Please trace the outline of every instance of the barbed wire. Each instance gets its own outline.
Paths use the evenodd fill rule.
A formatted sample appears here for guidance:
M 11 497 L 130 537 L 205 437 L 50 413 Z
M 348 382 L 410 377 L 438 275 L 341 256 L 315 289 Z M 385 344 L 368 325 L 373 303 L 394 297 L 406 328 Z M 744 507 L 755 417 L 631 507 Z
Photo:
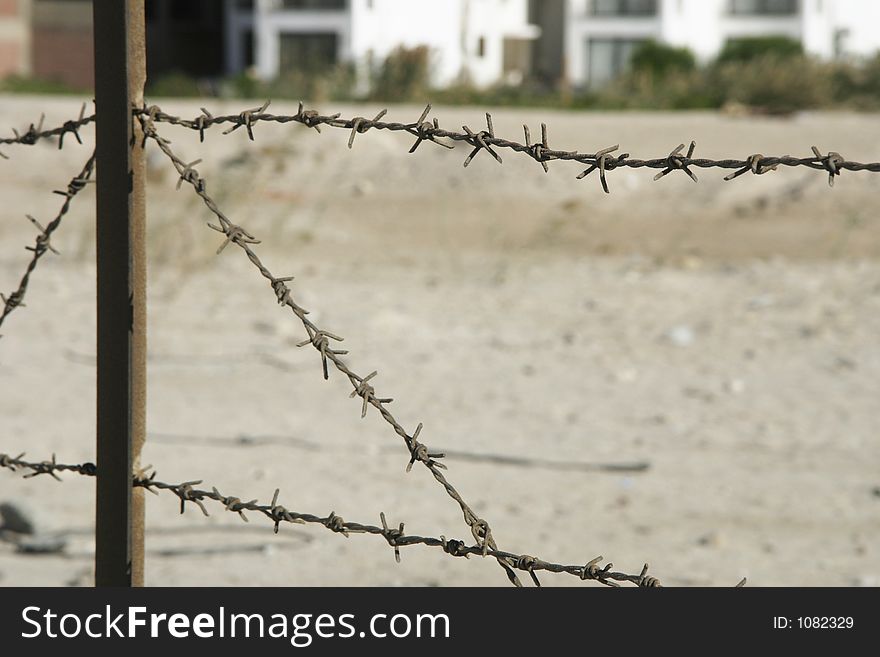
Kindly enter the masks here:
M 347 523 L 334 513 L 326 517 L 290 512 L 277 504 L 278 490 L 269 506 L 222 495 L 214 487 L 210 492 L 193 488 L 202 481 L 169 484 L 155 480 L 156 473 L 143 470 L 134 474 L 133 485 L 153 491 L 166 489 L 179 497 L 183 514 L 186 502 L 193 502 L 207 515 L 203 500 L 214 500 L 247 521 L 244 511 L 258 512 L 274 521 L 276 533 L 281 521 L 316 523 L 341 534 L 362 533 L 381 535 L 394 549 L 399 561 L 399 547 L 418 544 L 441 548 L 452 556 L 480 555 L 495 558 L 513 584 L 522 585 L 515 571 L 527 571 L 536 585 L 541 586 L 534 571 L 566 573 L 610 585 L 626 581 L 642 586 L 659 586 L 659 580 L 647 574 L 647 563 L 639 575 L 611 572 L 611 563 L 600 568 L 601 556 L 582 566 L 567 566 L 499 549 L 487 520 L 479 518 L 443 473 L 442 455 L 418 440 L 423 426 L 420 422 L 411 435 L 386 408 L 394 399 L 378 396 L 372 382 L 377 372 L 362 377 L 351 370 L 341 358 L 349 352 L 335 347 L 344 338 L 319 327 L 305 316 L 310 312 L 294 301 L 289 283 L 294 277 L 274 277 L 251 246 L 262 243 L 243 227 L 232 222 L 206 192 L 206 182 L 195 167 L 201 160 L 185 162 L 156 131 L 155 123 L 166 123 L 198 130 L 202 142 L 209 127 L 230 123 L 223 135 L 244 127 L 250 140 L 254 139 L 253 127 L 260 122 L 299 123 L 320 132 L 322 126 L 351 130 L 347 146 L 352 147 L 356 136 L 372 129 L 404 132 L 417 139 L 408 151 L 413 154 L 425 140 L 450 149 L 454 147 L 442 140 L 464 141 L 473 147 L 463 164 L 466 168 L 482 150 L 501 163 L 502 159 L 496 149 L 508 149 L 531 157 L 547 172 L 549 161 L 575 161 L 587 167 L 577 178 L 581 179 L 598 170 L 602 188 L 608 193 L 606 173 L 620 167 L 659 169 L 655 181 L 677 170 L 698 181 L 691 167 L 733 169 L 724 180 L 732 180 L 750 172 L 758 176 L 782 166 L 800 166 L 828 172 L 830 186 L 843 170 L 880 172 L 880 163 L 850 162 L 834 151 L 824 155 L 814 146 L 811 158 L 750 156 L 744 160 L 714 160 L 693 158 L 696 144 L 680 145 L 664 157 L 646 160 L 631 158 L 629 154 L 612 155 L 620 146 L 602 149 L 593 154 L 550 149 L 546 124 L 541 124 L 541 141 L 533 143 L 528 126 L 523 125 L 525 144 L 496 137 L 491 115 L 486 113 L 487 129 L 476 132 L 463 125 L 464 133 L 440 129 L 438 119 L 427 120 L 432 107 L 428 105 L 415 123 L 382 122 L 387 110 L 380 111 L 373 120 L 362 117 L 343 119 L 340 114 L 325 116 L 300 104 L 296 115 L 268 115 L 269 102 L 234 115 L 214 116 L 202 107 L 202 115 L 190 120 L 168 114 L 155 105 L 132 110 L 142 127 L 144 143 L 151 138 L 172 163 L 180 176 L 176 188 L 188 183 L 219 222 L 208 226 L 226 237 L 217 250 L 218 256 L 231 242 L 240 248 L 271 286 L 279 305 L 287 306 L 301 322 L 308 337 L 296 346 L 313 346 L 320 355 L 324 378 L 328 380 L 330 363 L 351 382 L 351 398 L 360 397 L 362 418 L 371 405 L 403 440 L 410 456 L 406 471 L 419 461 L 458 505 L 476 543 L 470 547 L 461 541 L 404 535 L 402 522 L 398 529 L 390 529 L 381 513 L 382 526 Z M 28 217 L 41 232 L 31 250 L 35 253 L 17 291 L 4 298 L 4 309 L 0 322 L 23 300 L 30 274 L 45 251 L 53 249 L 48 240 L 69 207 L 70 200 L 89 182 L 95 161 L 94 153 L 78 176 L 69 183 L 67 192 L 55 192 L 67 197 L 58 217 L 44 229 L 34 218 Z M 77 129 L 96 120 L 95 115 L 85 117 L 85 104 L 78 118 L 50 130 L 42 130 L 43 119 L 13 139 L 1 139 L 0 143 L 32 144 L 44 138 L 60 136 L 59 149 L 67 132 L 82 143 Z M 24 468 L 31 471 L 27 478 L 46 474 L 58 479 L 57 472 L 70 471 L 89 476 L 97 474 L 94 464 L 65 465 L 50 461 L 32 463 L 0 454 L 0 466 L 10 469 Z
M 56 190 L 52 193 L 64 196 L 64 201 L 59 211 L 53 220 L 44 227 L 32 215 L 26 215 L 28 219 L 39 231 L 34 244 L 25 248 L 32 252 L 32 256 L 19 283 L 18 288 L 7 296 L 0 292 L 0 298 L 3 302 L 3 310 L 0 316 L 1 327 L 7 316 L 17 308 L 25 305 L 24 301 L 31 275 L 35 269 L 40 259 L 49 251 L 58 255 L 58 251 L 50 243 L 51 236 L 59 226 L 70 208 L 71 200 L 91 181 L 96 159 L 94 150 L 80 172 L 70 180 L 66 190 Z
M 435 452 L 418 440 L 423 426 L 420 422 L 411 435 L 386 407 L 393 399 L 378 396 L 371 381 L 377 374 L 376 370 L 366 376 L 359 375 L 350 369 L 340 357 L 349 352 L 331 346 L 331 341 L 342 342 L 344 338 L 318 326 L 306 317 L 310 312 L 294 301 L 291 288 L 287 285 L 294 277 L 277 277 L 268 270 L 251 246 L 261 243 L 252 234 L 226 217 L 206 190 L 206 182 L 195 167 L 201 160 L 186 162 L 173 152 L 168 141 L 159 136 L 149 117 L 140 116 L 145 141 L 151 138 L 170 160 L 180 176 L 177 187 L 187 182 L 218 220 L 219 225 L 208 223 L 210 228 L 224 235 L 225 239 L 216 251 L 218 255 L 231 243 L 241 248 L 260 273 L 270 283 L 278 304 L 289 307 L 305 328 L 308 338 L 296 346 L 300 347 L 312 345 L 320 355 L 324 379 L 329 379 L 329 363 L 346 376 L 353 388 L 353 395 L 362 398 L 362 418 L 367 404 L 375 407 L 383 418 L 403 440 L 410 455 L 407 473 L 415 462 L 421 462 L 457 504 L 474 538 L 486 550 L 498 550 L 488 522 L 476 514 L 442 472 L 447 467 L 438 460 L 444 457 L 443 453 Z M 514 585 L 521 586 L 521 582 L 505 557 L 498 557 L 498 562 Z
M 202 484 L 203 480 L 193 480 L 175 484 L 160 481 L 151 465 L 133 473 L 132 484 L 158 495 L 158 491 L 169 491 L 180 500 L 180 513 L 184 514 L 187 502 L 196 505 L 206 517 L 210 515 L 204 501 L 212 501 L 221 505 L 225 511 L 237 514 L 243 521 L 248 522 L 245 511 L 259 513 L 274 523 L 274 533 L 278 533 L 282 523 L 321 525 L 331 531 L 348 537 L 352 534 L 367 534 L 381 536 L 394 550 L 396 562 L 400 563 L 400 548 L 418 545 L 439 548 L 451 557 L 483 556 L 508 561 L 513 568 L 529 573 L 536 586 L 541 586 L 535 571 L 570 574 L 584 580 L 592 580 L 614 588 L 619 582 L 631 583 L 644 588 L 661 587 L 660 580 L 648 574 L 649 567 L 646 562 L 638 575 L 613 571 L 613 562 L 600 566 L 603 556 L 591 559 L 583 565 L 566 565 L 548 561 L 529 555 L 510 552 L 487 546 L 485 542 L 475 545 L 468 545 L 462 540 L 411 535 L 404 532 L 405 523 L 400 522 L 397 528 L 388 525 L 384 511 L 380 513 L 381 526 L 347 521 L 333 511 L 326 516 L 289 510 L 278 502 L 280 490 L 275 488 L 270 504 L 260 504 L 256 498 L 245 502 L 242 497 L 222 495 L 215 486 L 208 490 L 194 488 Z M 54 454 L 50 460 L 39 462 L 24 461 L 24 453 L 14 457 L 0 453 L 0 466 L 14 472 L 21 470 L 30 471 L 23 476 L 30 479 L 44 474 L 60 481 L 59 472 L 71 472 L 90 477 L 97 476 L 98 467 L 91 463 L 71 465 L 58 463 Z M 744 586 L 747 580 L 743 579 L 737 586 Z
M 316 110 L 306 109 L 301 102 L 295 115 L 278 115 L 266 113 L 270 100 L 262 105 L 233 114 L 216 116 L 203 107 L 201 115 L 188 119 L 166 113 L 157 105 L 145 106 L 135 112 L 151 123 L 160 122 L 188 128 L 199 132 L 200 140 L 204 141 L 206 131 L 213 126 L 231 124 L 222 134 L 229 134 L 244 127 L 250 140 L 254 140 L 254 126 L 260 122 L 284 124 L 294 122 L 321 132 L 321 125 L 350 131 L 348 146 L 352 149 L 356 136 L 372 129 L 406 133 L 416 139 L 409 150 L 412 154 L 426 141 L 448 148 L 453 147 L 439 139 L 465 142 L 473 148 L 463 163 L 466 168 L 481 151 L 485 151 L 500 164 L 503 160 L 496 149 L 507 149 L 530 157 L 541 165 L 545 172 L 549 171 L 548 163 L 554 161 L 573 161 L 588 167 L 576 177 L 581 180 L 598 170 L 602 190 L 608 193 L 607 173 L 619 168 L 645 168 L 662 170 L 653 178 L 658 180 L 675 171 L 682 171 L 694 181 L 699 181 L 691 167 L 710 169 L 715 168 L 735 170 L 723 179 L 729 182 L 747 173 L 760 175 L 777 170 L 779 166 L 802 167 L 827 171 L 829 185 L 833 187 L 835 178 L 845 171 L 880 172 L 880 162 L 866 164 L 846 160 L 840 153 L 832 151 L 823 155 L 816 145 L 812 147 L 813 157 L 771 156 L 753 154 L 744 159 L 715 159 L 693 158 L 697 142 L 691 141 L 686 152 L 684 142 L 667 155 L 651 159 L 632 158 L 629 153 L 614 155 L 620 148 L 619 143 L 592 153 L 553 149 L 549 145 L 547 124 L 541 124 L 541 141 L 533 143 L 528 125 L 523 124 L 524 144 L 496 136 L 491 114 L 486 112 L 486 128 L 475 132 L 466 125 L 462 126 L 463 132 L 441 129 L 437 118 L 427 120 L 433 107 L 428 104 L 415 122 L 407 123 L 381 121 L 388 109 L 382 109 L 372 120 L 364 117 L 341 118 L 341 114 L 323 115 Z
M 451 498 L 457 503 L 468 526 L 483 555 L 493 555 L 516 587 L 522 585 L 514 570 L 517 566 L 519 556 L 508 553 L 498 548 L 487 521 L 477 516 L 461 495 L 441 471 L 447 467 L 439 461 L 445 454 L 433 451 L 418 439 L 423 426 L 420 422 L 411 436 L 386 407 L 394 399 L 379 396 L 370 381 L 379 374 L 376 370 L 365 376 L 359 375 L 350 369 L 341 357 L 349 352 L 331 346 L 331 341 L 342 342 L 344 338 L 319 327 L 305 316 L 310 312 L 295 301 L 288 283 L 293 280 L 293 276 L 277 277 L 264 265 L 252 247 L 262 242 L 243 227 L 232 222 L 220 209 L 207 191 L 207 183 L 195 167 L 201 160 L 186 162 L 171 149 L 170 142 L 158 134 L 152 116 L 155 111 L 139 115 L 145 145 L 148 139 L 152 139 L 171 162 L 179 175 L 178 190 L 184 182 L 188 183 L 218 220 L 219 225 L 207 224 L 211 229 L 224 235 L 225 239 L 215 252 L 219 255 L 231 242 L 242 249 L 247 257 L 269 283 L 279 304 L 289 307 L 305 328 L 308 338 L 296 345 L 300 347 L 312 345 L 320 354 L 324 379 L 329 379 L 329 362 L 348 379 L 353 388 L 350 397 L 361 397 L 361 418 L 365 417 L 369 405 L 375 407 L 381 416 L 404 441 L 410 456 L 406 469 L 408 473 L 416 461 L 422 463 Z M 536 584 L 540 585 L 535 575 L 531 573 Z
M 83 143 L 79 133 L 79 129 L 96 121 L 97 115 L 93 113 L 89 117 L 85 115 L 87 104 L 83 102 L 78 119 L 67 120 L 61 125 L 54 128 L 43 130 L 45 115 L 42 113 L 37 125 L 31 123 L 28 129 L 22 133 L 13 127 L 14 137 L 0 138 L 0 145 L 18 144 L 25 145 L 33 145 L 41 140 L 53 137 L 59 137 L 58 146 L 59 150 L 63 148 L 65 134 L 72 134 L 79 144 Z M 0 151 L 0 158 L 7 159 L 9 157 Z

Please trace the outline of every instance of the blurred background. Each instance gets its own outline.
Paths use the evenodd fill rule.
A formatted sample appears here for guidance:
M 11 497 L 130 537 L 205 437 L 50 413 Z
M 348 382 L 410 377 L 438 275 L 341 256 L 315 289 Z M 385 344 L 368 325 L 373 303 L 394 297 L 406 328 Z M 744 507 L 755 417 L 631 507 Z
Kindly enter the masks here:
M 443 2 L 380 0 L 146 0 L 149 73 L 151 96 L 263 97 L 319 100 L 421 101 L 429 89 L 436 103 L 545 105 L 554 107 L 676 109 L 717 108 L 744 105 L 760 111 L 777 113 L 813 108 L 876 108 L 880 94 L 880 6 L 869 0 L 447 0 Z M 90 0 L 4 0 L 0 5 L 0 77 L 5 91 L 86 92 L 92 85 Z
M 623 571 L 638 572 L 645 560 L 667 585 L 728 586 L 747 576 L 753 585 L 880 586 L 880 198 L 877 174 L 845 171 L 830 189 L 826 172 L 794 167 L 724 183 L 724 171 L 698 169 L 699 185 L 677 171 L 655 183 L 647 169 L 611 170 L 609 196 L 575 164 L 551 161 L 548 175 L 531 159 L 505 151 L 503 167 L 483 154 L 463 169 L 470 147 L 459 142 L 451 152 L 426 143 L 410 156 L 411 137 L 370 130 L 347 149 L 348 133 L 327 127 L 321 134 L 293 123 L 222 135 L 158 126 L 184 161 L 195 161 L 219 207 L 263 241 L 258 250 L 274 273 L 296 276 L 292 293 L 318 324 L 345 338 L 348 363 L 361 375 L 377 369 L 376 394 L 395 398 L 390 410 L 432 448 L 448 451 L 449 478 L 507 549 L 565 563 L 583 563 L 601 554 Z M 147 0 L 148 101 L 180 116 L 234 114 L 272 98 L 271 113 L 296 114 L 299 99 L 328 115 L 371 116 L 385 106 L 391 121 L 414 122 L 428 101 L 443 128 L 480 130 L 490 110 L 497 135 L 522 141 L 522 126 L 548 125 L 551 148 L 591 152 L 616 144 L 635 157 L 664 157 L 679 143 L 697 142 L 696 157 L 744 159 L 754 153 L 810 157 L 814 146 L 860 162 L 880 162 L 880 2 L 859 0 Z M 203 225 L 211 217 L 158 152 L 148 148 L 149 347 L 148 436 L 144 457 L 166 482 L 203 479 L 226 494 L 268 502 L 276 485 L 287 508 L 376 524 L 380 510 L 415 534 L 467 538 L 460 512 L 424 468 L 406 474 L 407 449 L 371 409 L 365 420 L 342 377 L 325 382 L 314 351 L 295 347 L 306 335 L 238 252 L 215 253 L 221 240 Z M 30 284 L 27 306 L 8 318 L 0 344 L 0 451 L 78 463 L 94 459 L 94 189 L 84 190 L 51 241 L 62 255 L 43 258 Z M 256 517 L 247 526 L 230 513 L 180 515 L 174 497 L 148 497 L 146 580 L 148 585 L 507 585 L 498 565 L 412 547 L 397 565 L 385 541 L 290 525 L 277 535 Z M 24 131 L 44 113 L 47 127 L 75 117 L 92 95 L 91 3 L 85 0 L 0 0 L 0 125 Z M 94 485 L 70 475 L 61 483 L 0 474 L 0 585 L 91 584 Z M 0 166 L 0 291 L 16 289 L 35 234 L 25 212 L 48 224 L 60 207 L 59 189 L 79 170 L 95 143 L 92 127 L 81 131 L 83 141 L 5 147 Z M 546 576 L 544 585 L 582 585 L 574 578 Z

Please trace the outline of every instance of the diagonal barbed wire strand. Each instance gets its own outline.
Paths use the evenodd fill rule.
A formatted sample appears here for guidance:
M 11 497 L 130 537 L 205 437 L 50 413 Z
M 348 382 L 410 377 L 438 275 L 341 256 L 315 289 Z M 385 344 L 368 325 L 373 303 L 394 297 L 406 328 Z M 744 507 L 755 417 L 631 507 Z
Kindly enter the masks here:
M 392 399 L 378 397 L 370 381 L 377 373 L 361 376 L 352 371 L 341 358 L 347 351 L 334 348 L 330 341 L 341 342 L 344 338 L 319 327 L 307 317 L 308 311 L 295 302 L 288 284 L 294 277 L 277 277 L 268 270 L 251 246 L 260 243 L 252 234 L 226 217 L 206 190 L 206 182 L 194 167 L 200 160 L 187 163 L 173 152 L 168 141 L 157 134 L 153 122 L 142 116 L 141 121 L 145 140 L 151 138 L 171 161 L 180 176 L 178 187 L 184 182 L 188 183 L 218 220 L 219 225 L 207 224 L 214 230 L 223 234 L 226 239 L 217 250 L 218 255 L 231 243 L 241 248 L 260 273 L 270 284 L 280 305 L 289 307 L 305 328 L 308 338 L 297 346 L 312 346 L 320 353 L 324 378 L 329 379 L 329 362 L 349 379 L 355 394 L 363 399 L 362 404 L 369 404 L 376 408 L 383 418 L 404 441 L 410 456 L 407 473 L 415 462 L 421 462 L 458 505 L 474 538 L 483 548 L 485 555 L 490 550 L 498 550 L 489 523 L 476 514 L 442 472 L 447 467 L 439 461 L 444 455 L 431 450 L 418 439 L 422 428 L 421 422 L 411 435 L 397 420 L 386 406 Z M 505 558 L 499 556 L 498 561 L 514 585 L 521 586 L 519 578 Z
M 439 128 L 439 119 L 427 120 L 433 107 L 429 104 L 415 122 L 407 123 L 382 121 L 388 109 L 383 109 L 372 119 L 361 117 L 341 118 L 341 114 L 323 115 L 316 110 L 306 109 L 301 102 L 295 115 L 279 115 L 267 113 L 270 101 L 266 101 L 262 106 L 227 115 L 214 115 L 203 107 L 201 115 L 188 119 L 166 113 L 157 105 L 145 106 L 135 112 L 150 122 L 166 123 L 198 131 L 203 142 L 207 130 L 214 126 L 231 124 L 222 134 L 228 134 L 244 127 L 250 139 L 254 140 L 254 128 L 259 122 L 284 124 L 294 122 L 321 132 L 321 125 L 350 131 L 348 146 L 352 147 L 356 136 L 372 129 L 406 133 L 417 139 L 408 152 L 413 153 L 425 140 L 450 148 L 442 139 L 465 142 L 474 148 L 463 163 L 466 168 L 481 151 L 485 151 L 499 163 L 503 160 L 495 149 L 507 149 L 530 157 L 539 163 L 546 173 L 550 161 L 574 161 L 587 167 L 578 177 L 579 180 L 598 170 L 602 188 L 609 193 L 606 173 L 622 167 L 660 169 L 655 181 L 679 169 L 697 183 L 698 178 L 690 167 L 710 169 L 715 168 L 735 170 L 723 179 L 729 181 L 748 173 L 762 175 L 781 167 L 803 167 L 827 171 L 829 186 L 844 170 L 880 173 L 880 162 L 862 163 L 847 160 L 835 150 L 824 154 L 814 145 L 812 157 L 750 155 L 744 159 L 710 159 L 693 157 L 697 143 L 692 141 L 684 154 L 685 144 L 680 144 L 667 155 L 651 159 L 632 158 L 629 153 L 613 154 L 620 149 L 619 144 L 602 149 L 594 153 L 554 149 L 549 146 L 547 124 L 541 124 L 541 142 L 532 142 L 528 125 L 523 125 L 525 144 L 496 136 L 491 114 L 486 112 L 486 128 L 475 132 L 465 125 L 462 132 Z
M 180 514 L 184 513 L 187 501 L 197 506 L 206 517 L 209 513 L 204 501 L 208 500 L 218 503 L 224 510 L 238 514 L 243 521 L 248 521 L 245 511 L 259 513 L 274 523 L 274 531 L 277 535 L 281 523 L 316 524 L 347 537 L 351 534 L 367 534 L 381 536 L 394 549 L 396 562 L 400 563 L 400 548 L 418 545 L 439 548 L 451 557 L 486 556 L 509 562 L 513 568 L 529 573 L 536 585 L 541 586 L 534 571 L 569 574 L 584 580 L 593 580 L 614 588 L 619 582 L 631 583 L 644 588 L 661 587 L 660 580 L 648 574 L 649 565 L 645 564 L 638 575 L 614 571 L 612 562 L 600 567 L 603 557 L 599 556 L 581 565 L 565 565 L 544 560 L 530 555 L 513 553 L 492 547 L 487 550 L 484 545 L 468 545 L 461 540 L 404 534 L 405 523 L 401 522 L 397 528 L 388 525 L 384 512 L 380 513 L 381 526 L 346 521 L 334 512 L 326 516 L 292 511 L 278 503 L 280 490 L 276 488 L 270 504 L 260 504 L 256 498 L 245 502 L 241 497 L 223 495 L 214 486 L 210 491 L 196 488 L 203 480 L 193 480 L 175 484 L 167 483 L 157 480 L 157 472 L 149 466 L 133 474 L 132 484 L 158 495 L 157 491 L 169 491 L 180 500 Z M 13 471 L 29 471 L 25 478 L 47 475 L 61 482 L 58 473 L 71 472 L 90 477 L 97 476 L 98 467 L 92 463 L 71 465 L 58 463 L 54 454 L 51 460 L 36 462 L 25 461 L 23 454 L 13 457 L 0 453 L 0 467 Z M 737 586 L 744 586 L 747 580 L 743 579 Z
M 69 181 L 66 190 L 56 190 L 52 193 L 64 196 L 64 201 L 59 211 L 53 220 L 44 227 L 33 216 L 27 215 L 28 220 L 39 230 L 34 246 L 24 247 L 32 252 L 32 256 L 19 283 L 18 288 L 8 295 L 0 294 L 0 298 L 3 302 L 3 309 L 0 315 L 0 327 L 9 314 L 19 307 L 24 305 L 24 298 L 27 291 L 30 278 L 40 259 L 49 251 L 58 254 L 50 242 L 50 237 L 60 225 L 68 210 L 73 199 L 92 179 L 96 156 L 94 150 L 80 172 Z
M 65 134 L 72 134 L 79 144 L 83 143 L 79 133 L 79 129 L 96 121 L 97 117 L 94 113 L 88 116 L 85 115 L 87 104 L 83 102 L 78 119 L 65 121 L 61 126 L 43 130 L 45 115 L 41 115 L 40 119 L 36 125 L 31 123 L 28 129 L 21 134 L 13 127 L 14 137 L 8 137 L 0 138 L 0 145 L 10 145 L 14 144 L 25 145 L 33 145 L 44 139 L 55 137 L 59 137 L 58 146 L 59 150 L 63 148 Z M 0 158 L 9 159 L 6 155 L 0 152 Z

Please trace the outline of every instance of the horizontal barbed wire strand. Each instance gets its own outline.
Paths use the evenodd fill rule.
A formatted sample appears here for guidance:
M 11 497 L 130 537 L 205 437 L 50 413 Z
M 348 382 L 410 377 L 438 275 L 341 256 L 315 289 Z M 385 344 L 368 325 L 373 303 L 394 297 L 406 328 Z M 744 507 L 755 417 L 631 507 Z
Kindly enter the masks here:
M 64 196 L 64 201 L 56 217 L 44 228 L 36 219 L 29 215 L 26 216 L 39 231 L 34 246 L 24 247 L 33 253 L 16 290 L 8 295 L 0 294 L 0 298 L 3 302 L 3 309 L 0 315 L 0 326 L 2 326 L 7 316 L 20 306 L 25 306 L 24 301 L 31 275 L 44 254 L 49 251 L 58 254 L 50 242 L 50 237 L 60 225 L 63 219 L 69 210 L 73 198 L 91 181 L 96 159 L 94 150 L 80 172 L 68 184 L 66 190 L 56 190 L 52 193 Z
M 201 479 L 172 484 L 156 480 L 156 471 L 148 466 L 133 475 L 132 486 L 146 489 L 158 495 L 157 490 L 170 491 L 180 500 L 180 514 L 184 513 L 186 502 L 197 505 L 205 516 L 209 515 L 203 500 L 217 501 L 226 511 L 238 514 L 244 521 L 248 521 L 245 510 L 261 514 L 274 523 L 274 531 L 278 534 L 280 523 L 317 524 L 348 537 L 351 533 L 379 535 L 394 549 L 396 561 L 400 562 L 400 548 L 416 545 L 441 548 L 444 553 L 454 557 L 485 556 L 509 561 L 513 568 L 529 573 L 536 585 L 540 586 L 534 571 L 569 574 L 584 580 L 593 580 L 609 586 L 618 586 L 617 582 L 628 582 L 644 588 L 661 587 L 660 580 L 648 574 L 648 564 L 636 575 L 612 571 L 612 562 L 600 567 L 603 557 L 594 558 L 583 565 L 565 565 L 547 561 L 535 557 L 477 545 L 470 546 L 459 540 L 405 534 L 403 521 L 396 528 L 388 526 L 384 512 L 380 513 L 381 526 L 346 521 L 334 512 L 324 516 L 288 510 L 278 503 L 279 489 L 275 489 L 271 504 L 260 504 L 256 498 L 245 502 L 241 497 L 223 495 L 216 489 L 204 490 L 193 487 L 203 484 Z M 27 470 L 26 479 L 46 474 L 61 482 L 58 473 L 71 472 L 90 477 L 97 476 L 97 466 L 91 463 L 71 465 L 58 463 L 54 455 L 51 460 L 39 462 L 23 461 L 24 453 L 14 457 L 0 453 L 0 467 L 13 471 Z M 744 579 L 737 586 L 746 584 Z
M 587 167 L 577 178 L 581 179 L 598 170 L 603 191 L 609 192 L 605 173 L 621 167 L 659 169 L 663 170 L 655 176 L 657 180 L 676 170 L 681 170 L 697 182 L 697 177 L 689 167 L 731 169 L 736 170 L 724 179 L 731 180 L 750 172 L 759 175 L 776 170 L 779 166 L 808 168 L 827 171 L 830 186 L 843 170 L 880 173 L 880 162 L 864 163 L 849 161 L 834 150 L 824 155 L 813 145 L 813 157 L 749 155 L 746 159 L 709 159 L 692 157 L 697 144 L 692 141 L 685 155 L 683 142 L 666 156 L 650 159 L 633 158 L 627 153 L 612 155 L 621 148 L 617 144 L 592 153 L 553 149 L 549 146 L 547 125 L 542 123 L 542 141 L 532 143 L 528 126 L 523 125 L 526 144 L 502 138 L 495 134 L 491 114 L 486 113 L 487 128 L 474 133 L 468 126 L 462 126 L 463 132 L 441 129 L 438 119 L 427 120 L 432 107 L 428 104 L 417 121 L 410 123 L 381 121 L 387 110 L 380 111 L 374 119 L 359 117 L 344 119 L 340 114 L 322 115 L 317 110 L 307 110 L 301 102 L 296 115 L 276 115 L 265 112 L 269 105 L 267 100 L 261 107 L 247 109 L 236 114 L 215 116 L 203 107 L 201 115 L 191 120 L 166 113 L 156 104 L 135 111 L 150 121 L 166 123 L 198 131 L 203 142 L 207 128 L 218 125 L 231 124 L 222 134 L 227 134 L 244 127 L 250 139 L 254 139 L 253 127 L 260 122 L 284 124 L 294 122 L 319 130 L 322 125 L 351 131 L 349 143 L 351 149 L 356 136 L 372 129 L 406 133 L 417 139 L 410 149 L 411 154 L 426 140 L 442 146 L 452 147 L 436 139 L 449 139 L 468 143 L 473 149 L 463 163 L 466 168 L 480 151 L 485 151 L 501 164 L 501 157 L 492 148 L 506 149 L 529 156 L 540 164 L 546 173 L 550 161 L 575 161 Z
M 97 115 L 93 114 L 85 117 L 86 103 L 83 103 L 78 119 L 65 121 L 61 126 L 44 130 L 43 126 L 45 115 L 42 115 L 36 126 L 32 122 L 24 134 L 13 128 L 14 137 L 0 138 L 0 145 L 33 145 L 42 140 L 54 137 L 59 137 L 58 148 L 62 150 L 65 135 L 72 134 L 78 143 L 82 144 L 82 140 L 79 134 L 79 129 L 96 121 Z M 0 152 L 0 158 L 9 159 L 4 153 Z

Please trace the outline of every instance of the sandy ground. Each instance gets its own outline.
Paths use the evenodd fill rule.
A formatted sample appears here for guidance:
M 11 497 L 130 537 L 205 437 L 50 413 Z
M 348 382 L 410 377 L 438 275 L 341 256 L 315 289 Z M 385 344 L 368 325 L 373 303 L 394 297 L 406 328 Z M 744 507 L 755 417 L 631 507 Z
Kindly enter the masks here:
M 406 136 L 369 132 L 349 152 L 343 131 L 258 127 L 253 145 L 242 130 L 225 137 L 215 130 L 202 147 L 191 133 L 167 126 L 164 131 L 184 159 L 205 158 L 199 169 L 225 212 L 264 241 L 258 250 L 275 273 L 296 275 L 293 292 L 320 325 L 345 337 L 348 363 L 361 375 L 379 369 L 376 388 L 407 428 L 425 422 L 421 438 L 433 448 L 448 449 L 449 478 L 489 524 L 502 547 L 556 561 L 580 563 L 602 554 L 623 571 L 637 572 L 645 560 L 666 585 L 733 585 L 744 575 L 755 585 L 879 586 L 880 573 L 880 178 L 846 172 L 830 190 L 822 173 L 798 169 L 723 183 L 719 172 L 700 170 L 699 186 L 678 174 L 654 184 L 648 171 L 613 171 L 609 197 L 593 178 L 576 181 L 577 166 L 557 163 L 546 176 L 534 162 L 507 153 L 503 167 L 482 154 L 464 171 L 465 146 L 450 152 L 426 143 L 412 156 Z M 268 501 L 277 486 L 288 508 L 377 524 L 380 510 L 415 534 L 467 537 L 456 506 L 422 467 L 405 474 L 408 452 L 373 409 L 364 420 L 340 375 L 323 382 L 314 350 L 294 348 L 305 334 L 237 249 L 213 255 L 221 240 L 203 224 L 211 217 L 189 190 L 175 192 L 176 174 L 155 152 L 150 158 L 149 435 L 144 457 L 165 481 L 203 479 L 226 494 Z M 93 459 L 95 321 L 92 217 L 95 190 L 84 191 L 52 242 L 63 255 L 44 259 L 31 281 L 27 304 L 7 319 L 0 342 L 0 451 L 73 462 Z M 248 525 L 219 509 L 206 519 L 193 507 L 180 517 L 174 496 L 148 497 L 147 584 L 160 585 L 507 585 L 503 572 L 490 561 L 454 559 L 424 547 L 404 550 L 399 566 L 381 538 L 335 535 L 319 527 L 287 526 L 277 535 L 256 515 Z M 696 138 L 700 155 L 808 154 L 811 144 L 863 162 L 880 160 L 877 115 L 806 114 L 784 119 L 726 117 L 713 114 L 587 114 L 516 110 L 494 112 L 497 132 L 520 138 L 522 122 L 550 125 L 551 146 L 591 150 L 619 142 L 635 156 L 661 156 L 680 142 Z M 0 541 L 0 585 L 86 585 L 93 574 L 93 482 L 70 474 L 63 483 L 0 472 L 0 500 L 26 508 L 41 532 L 67 541 L 60 555 L 27 555 Z M 85 145 L 2 148 L 13 159 L 0 161 L 0 290 L 15 288 L 35 233 L 23 214 L 49 221 L 61 203 L 50 191 L 64 186 L 91 152 L 92 130 L 85 130 Z M 23 129 L 44 110 L 51 125 L 78 113 L 75 99 L 0 98 L 0 124 Z M 442 126 L 482 126 L 478 108 L 438 108 Z M 600 463 L 648 463 L 640 474 L 590 471 Z M 168 102 L 165 108 L 194 117 L 198 103 Z M 419 108 L 392 107 L 390 117 L 414 121 Z M 575 578 L 546 575 L 544 585 L 582 585 Z M 333 107 L 333 111 L 370 116 L 375 107 Z M 210 103 L 215 112 L 242 110 L 242 104 Z

